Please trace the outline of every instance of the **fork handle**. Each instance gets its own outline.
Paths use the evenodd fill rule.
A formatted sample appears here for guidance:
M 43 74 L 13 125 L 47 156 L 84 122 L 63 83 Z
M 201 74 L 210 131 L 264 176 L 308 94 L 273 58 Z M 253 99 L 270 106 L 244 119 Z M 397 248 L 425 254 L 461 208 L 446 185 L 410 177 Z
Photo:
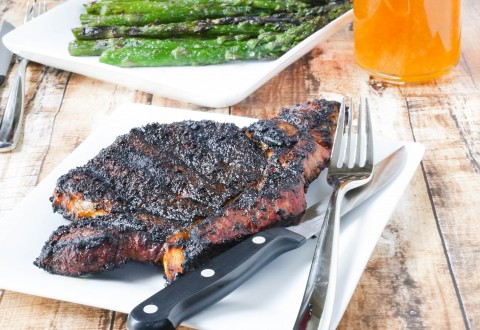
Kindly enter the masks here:
M 304 295 L 296 321 L 293 330 L 316 329 L 326 330 L 330 328 L 335 296 L 337 279 L 339 239 L 340 221 L 340 206 L 344 193 L 340 186 L 340 182 L 333 182 L 333 190 L 326 213 L 324 222 L 318 238 L 308 279 Z
M 25 80 L 26 68 L 28 61 L 27 59 L 22 59 L 19 65 L 15 76 L 13 85 L 10 91 L 7 101 L 6 106 L 0 128 L 0 151 L 9 151 L 15 148 L 20 135 L 23 118 L 25 94 Z

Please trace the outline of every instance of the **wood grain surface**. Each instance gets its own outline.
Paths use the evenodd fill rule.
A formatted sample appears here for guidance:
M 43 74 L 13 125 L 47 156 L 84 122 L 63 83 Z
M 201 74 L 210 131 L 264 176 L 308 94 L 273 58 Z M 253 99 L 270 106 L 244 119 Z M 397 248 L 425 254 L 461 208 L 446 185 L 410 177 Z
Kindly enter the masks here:
M 478 197 L 480 190 L 480 10 L 479 0 L 463 0 L 463 18 L 462 57 L 456 68 L 445 76 L 429 83 L 403 86 L 389 84 L 371 78 L 353 63 L 353 27 L 348 26 L 276 76 L 242 102 L 229 108 L 211 109 L 168 99 L 33 63 L 28 65 L 25 125 L 20 144 L 14 152 L 0 154 L 0 222 L 7 217 L 11 209 L 94 130 L 102 126 L 107 115 L 126 102 L 158 105 L 261 118 L 268 117 L 281 108 L 313 98 L 327 97 L 333 93 L 369 96 L 376 133 L 390 138 L 420 142 L 426 146 L 425 156 L 382 235 L 340 324 L 339 329 L 480 329 L 480 202 Z M 126 314 L 6 291 L 0 289 L 0 329 L 125 329 Z M 0 20 L 8 20 L 16 25 L 22 24 L 26 1 L 2 0 L 0 4 Z M 12 74 L 0 91 L 0 105 L 4 106 L 12 78 Z M 63 2 L 48 0 L 50 8 Z

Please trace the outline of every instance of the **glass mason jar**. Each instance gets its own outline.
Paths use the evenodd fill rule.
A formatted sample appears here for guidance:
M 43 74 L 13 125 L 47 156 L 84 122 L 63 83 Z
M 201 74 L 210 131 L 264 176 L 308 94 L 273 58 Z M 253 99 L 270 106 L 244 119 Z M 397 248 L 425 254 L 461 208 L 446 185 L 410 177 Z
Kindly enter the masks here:
M 457 64 L 460 56 L 461 30 L 461 0 L 354 0 L 354 36 L 355 60 L 358 65 L 373 75 L 388 81 L 399 82 L 421 82 L 433 79 L 447 72 Z

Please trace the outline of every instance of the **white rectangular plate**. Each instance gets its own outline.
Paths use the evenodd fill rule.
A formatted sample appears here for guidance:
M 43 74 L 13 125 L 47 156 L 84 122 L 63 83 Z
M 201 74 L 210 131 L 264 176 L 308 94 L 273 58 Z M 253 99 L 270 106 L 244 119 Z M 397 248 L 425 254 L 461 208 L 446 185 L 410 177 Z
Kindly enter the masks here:
M 121 269 L 85 278 L 77 278 L 52 275 L 35 267 L 32 263 L 39 254 L 45 241 L 58 226 L 69 222 L 53 212 L 49 198 L 52 194 L 57 178 L 76 166 L 82 165 L 102 148 L 111 144 L 118 135 L 126 133 L 132 128 L 154 121 L 164 123 L 190 119 L 194 120 L 209 119 L 224 122 L 233 122 L 240 126 L 248 125 L 255 119 L 133 104 L 121 106 L 111 117 L 103 121 L 102 128 L 94 132 L 16 207 L 8 218 L 0 220 L 0 288 L 128 313 L 133 307 L 164 287 L 164 280 L 160 269 L 152 265 L 130 264 Z M 315 240 L 309 240 L 307 244 L 278 258 L 224 299 L 184 323 L 199 329 L 247 329 L 252 330 L 259 329 L 291 329 L 304 291 L 314 247 Z M 404 167 L 393 181 L 376 195 L 343 218 L 341 228 L 339 276 L 334 322 L 338 323 L 347 305 L 368 260 L 390 216 L 423 156 L 424 148 L 421 144 L 380 139 L 375 140 L 375 159 L 380 160 L 402 145 L 406 146 L 408 158 Z M 310 205 L 328 195 L 328 186 L 321 177 L 316 184 L 316 191 L 323 191 L 324 196 L 312 194 L 313 186 L 307 197 Z
M 192 67 L 187 66 L 177 67 L 142 68 L 120 68 L 98 62 L 98 57 L 74 57 L 69 55 L 67 48 L 69 41 L 73 39 L 71 28 L 80 26 L 79 16 L 84 10 L 82 4 L 87 0 L 70 0 L 58 6 L 6 35 L 3 40 L 8 48 L 19 55 L 39 63 L 151 93 L 208 107 L 223 107 L 232 105 L 241 101 L 281 71 L 307 53 L 353 19 L 351 11 L 340 17 L 312 35 L 278 59 L 273 61 L 253 61 L 238 63 Z

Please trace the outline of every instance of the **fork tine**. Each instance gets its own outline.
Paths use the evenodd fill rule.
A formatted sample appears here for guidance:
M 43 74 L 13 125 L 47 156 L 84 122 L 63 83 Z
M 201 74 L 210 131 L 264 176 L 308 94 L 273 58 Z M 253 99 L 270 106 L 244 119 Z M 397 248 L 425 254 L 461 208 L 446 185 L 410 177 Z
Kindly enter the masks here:
M 345 147 L 346 151 L 345 158 L 343 164 L 344 166 L 349 167 L 350 159 L 352 156 L 354 146 L 352 142 L 351 144 L 352 138 L 353 122 L 354 110 L 353 99 L 351 96 L 350 101 L 349 111 L 348 122 L 348 131 L 347 146 Z
M 371 121 L 370 111 L 368 101 L 368 99 L 365 99 L 366 121 L 366 134 L 367 144 L 366 161 L 365 159 L 366 164 L 372 164 L 373 166 L 373 155 L 374 151 L 373 140 L 373 133 Z
M 359 97 L 358 123 L 357 140 L 357 144 L 356 148 L 357 148 L 355 160 L 355 165 L 359 165 L 360 164 L 363 152 L 365 149 L 365 138 L 364 134 L 365 128 L 363 116 L 364 117 L 363 111 L 364 112 L 363 106 L 361 97 L 360 99 Z
M 339 161 L 340 155 L 342 148 L 342 142 L 344 133 L 345 117 L 345 98 L 343 98 L 341 104 L 339 112 L 339 116 L 337 122 L 337 126 L 335 136 L 334 138 L 332 151 L 331 158 L 331 166 L 337 166 Z
M 24 23 L 28 22 L 29 18 L 30 9 L 31 9 L 29 2 L 28 0 L 27 3 L 26 10 L 24 18 Z
M 38 17 L 38 5 L 36 0 L 34 0 L 32 4 L 32 10 L 30 20 L 36 17 L 37 15 Z

